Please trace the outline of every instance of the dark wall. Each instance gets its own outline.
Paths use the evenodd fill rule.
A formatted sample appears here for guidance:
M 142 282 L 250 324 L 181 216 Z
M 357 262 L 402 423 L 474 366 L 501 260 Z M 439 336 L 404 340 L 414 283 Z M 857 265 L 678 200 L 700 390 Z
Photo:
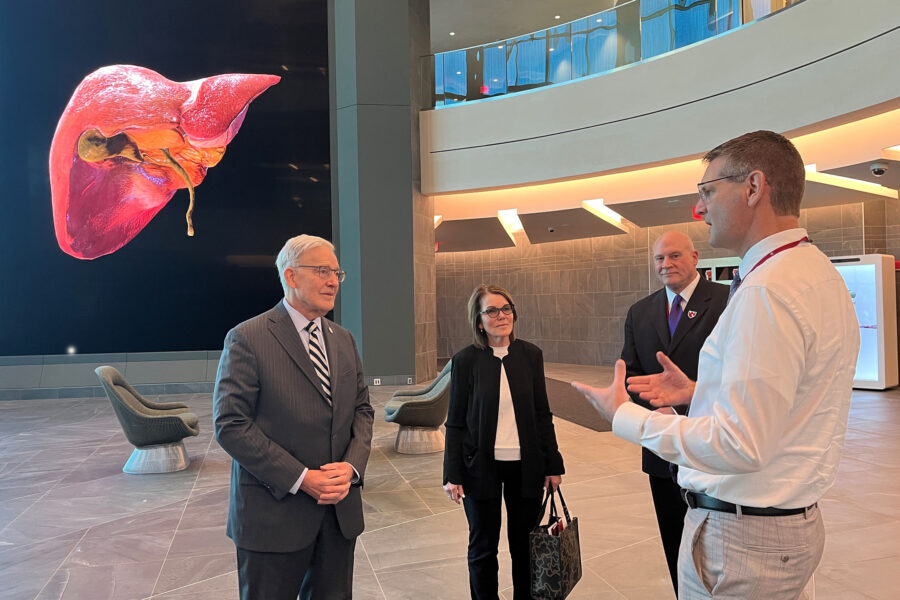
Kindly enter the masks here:
M 71 344 L 81 353 L 218 349 L 229 327 L 274 305 L 282 295 L 273 259 L 286 239 L 303 232 L 330 237 L 330 209 L 326 2 L 303 0 L 256 0 L 252 2 L 172 1 L 142 3 L 96 0 L 90 3 L 41 0 L 5 5 L 0 23 L 0 185 L 0 355 L 63 354 Z M 88 262 L 63 254 L 54 238 L 47 154 L 59 118 L 74 89 L 88 73 L 110 64 L 133 64 L 149 68 L 174 81 L 186 81 L 223 73 L 266 73 L 280 75 L 283 80 L 252 102 L 239 133 L 196 190 L 195 237 L 186 237 L 184 218 L 188 193 L 181 189 L 135 239 L 117 252 Z

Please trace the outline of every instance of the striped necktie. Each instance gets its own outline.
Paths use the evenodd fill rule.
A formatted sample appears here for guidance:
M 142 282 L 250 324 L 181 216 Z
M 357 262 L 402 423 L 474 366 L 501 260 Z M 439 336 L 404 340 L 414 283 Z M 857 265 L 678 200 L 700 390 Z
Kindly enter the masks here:
M 329 404 L 331 404 L 331 388 L 329 372 L 327 361 L 325 355 L 320 346 L 317 333 L 319 329 L 313 320 L 305 327 L 309 334 L 309 341 L 308 346 L 309 354 L 317 375 L 320 380 L 325 397 Z

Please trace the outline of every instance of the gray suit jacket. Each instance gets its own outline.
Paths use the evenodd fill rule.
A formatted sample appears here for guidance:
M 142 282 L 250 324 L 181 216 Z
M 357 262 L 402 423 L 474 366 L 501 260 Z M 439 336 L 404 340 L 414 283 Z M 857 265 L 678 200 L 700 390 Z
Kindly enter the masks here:
M 241 548 L 263 552 L 293 552 L 312 544 L 327 507 L 300 490 L 295 496 L 288 493 L 305 468 L 314 469 L 331 462 L 349 462 L 359 474 L 360 480 L 334 509 L 343 535 L 349 540 L 359 535 L 364 528 L 360 490 L 370 452 L 374 411 L 370 404 L 359 355 L 352 334 L 323 317 L 322 326 L 331 377 L 333 406 L 328 405 L 305 347 L 283 304 L 236 326 L 227 334 L 217 373 L 213 411 L 216 439 L 233 458 L 227 535 Z

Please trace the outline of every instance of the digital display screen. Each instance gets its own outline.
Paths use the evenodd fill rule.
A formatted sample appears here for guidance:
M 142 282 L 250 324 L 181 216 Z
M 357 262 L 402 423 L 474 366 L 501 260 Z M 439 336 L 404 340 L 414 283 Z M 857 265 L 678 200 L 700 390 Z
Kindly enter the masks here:
M 0 28 L 0 63 L 4 82 L 0 94 L 4 145 L 0 149 L 3 217 L 0 222 L 0 356 L 217 350 L 231 327 L 274 306 L 283 295 L 273 260 L 287 238 L 304 233 L 331 238 L 327 4 L 316 0 L 193 1 L 131 4 L 108 0 L 61 2 L 37 0 L 4 4 Z M 166 94 L 140 95 L 126 86 L 88 85 L 79 96 L 73 92 L 90 74 L 114 69 L 110 80 L 126 81 L 140 73 Z M 176 188 L 173 197 L 138 231 L 119 222 Z M 263 85 L 217 85 L 216 75 L 254 74 L 263 76 Z M 80 212 L 51 204 L 51 176 L 70 207 L 86 196 L 88 209 Z M 63 148 L 69 155 L 51 164 L 51 142 L 67 132 L 73 136 Z M 145 126 L 166 119 L 178 120 L 181 137 L 166 129 Z M 191 217 L 195 236 L 188 236 L 189 179 L 193 181 L 195 204 Z M 74 234 L 71 242 L 58 242 L 54 226 Z M 114 96 L 108 108 L 94 102 L 100 97 Z M 141 165 L 142 177 L 134 176 L 128 165 Z
M 855 308 L 860 330 L 860 347 L 855 376 L 856 380 L 879 381 L 879 322 L 878 324 L 876 266 L 871 264 L 862 264 L 844 265 L 835 265 L 845 282 L 849 291 Z

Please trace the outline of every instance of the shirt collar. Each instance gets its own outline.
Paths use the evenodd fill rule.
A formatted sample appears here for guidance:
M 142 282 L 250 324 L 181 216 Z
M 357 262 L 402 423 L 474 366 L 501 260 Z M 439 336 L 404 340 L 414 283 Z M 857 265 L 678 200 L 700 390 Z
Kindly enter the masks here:
M 695 277 L 679 294 L 684 301 L 686 306 L 699 283 L 700 276 L 698 272 Z M 672 290 L 667 287 L 665 287 L 668 305 L 671 306 L 676 294 Z
M 305 316 L 290 305 L 286 298 L 282 300 L 290 318 L 298 332 L 299 333 L 305 330 L 310 321 Z M 321 317 L 316 317 L 313 321 L 315 322 L 321 332 Z
M 753 269 L 767 254 L 780 247 L 802 239 L 808 236 L 806 228 L 794 228 L 775 233 L 761 240 L 749 248 L 739 266 L 739 274 L 742 279 L 748 275 L 749 271 Z

